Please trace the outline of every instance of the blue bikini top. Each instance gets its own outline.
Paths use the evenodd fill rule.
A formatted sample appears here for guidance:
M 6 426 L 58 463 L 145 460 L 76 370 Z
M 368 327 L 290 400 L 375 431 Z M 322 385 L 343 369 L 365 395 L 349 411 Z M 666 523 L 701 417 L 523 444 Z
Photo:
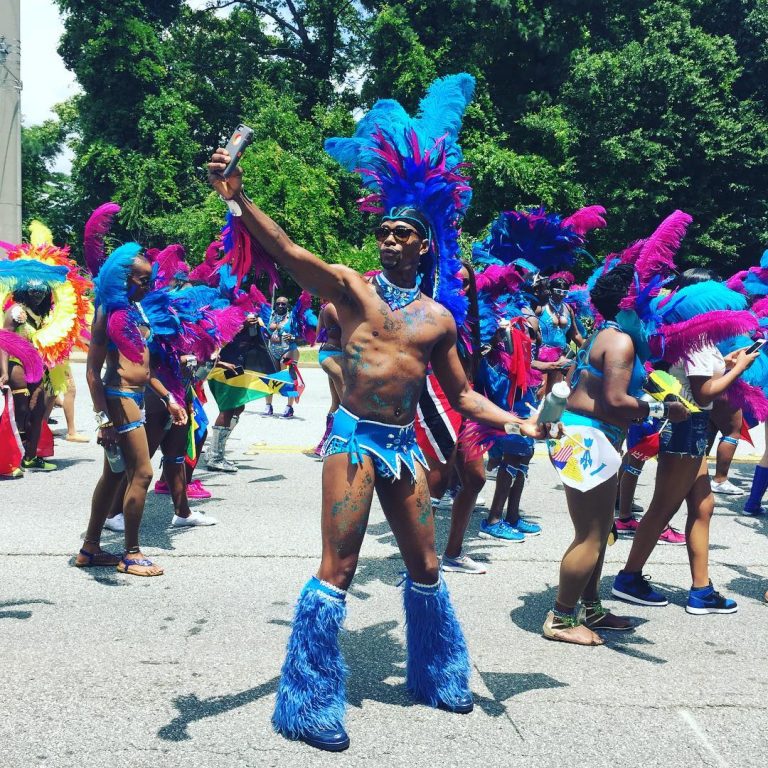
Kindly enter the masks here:
M 599 379 L 603 379 L 603 372 L 589 362 L 592 347 L 600 331 L 610 328 L 624 332 L 615 321 L 605 321 L 592 336 L 588 345 L 581 349 L 578 354 L 571 385 L 573 390 L 577 388 L 582 371 L 586 370 L 593 376 Z M 643 385 L 647 377 L 646 369 L 639 357 L 635 355 L 632 373 L 628 386 L 628 394 L 638 397 L 643 394 Z
M 549 305 L 545 305 L 539 317 L 540 328 L 543 345 L 555 347 L 564 347 L 568 345 L 567 334 L 571 327 L 572 321 L 572 317 L 567 305 L 564 302 L 561 306 L 565 311 L 567 318 L 567 324 L 563 326 L 556 325 L 552 314 L 549 308 Z

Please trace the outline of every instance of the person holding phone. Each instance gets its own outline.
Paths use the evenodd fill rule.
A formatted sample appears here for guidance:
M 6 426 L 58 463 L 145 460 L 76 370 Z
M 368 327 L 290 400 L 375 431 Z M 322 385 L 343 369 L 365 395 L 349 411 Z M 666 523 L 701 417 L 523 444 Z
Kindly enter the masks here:
M 269 338 L 268 349 L 274 360 L 279 363 L 280 370 L 284 370 L 299 359 L 299 352 L 295 332 L 293 328 L 289 302 L 285 296 L 279 296 L 276 301 L 274 308 L 268 324 Z M 293 418 L 294 412 L 295 397 L 289 397 L 285 411 L 281 414 L 282 418 Z M 266 417 L 274 416 L 273 405 L 273 395 L 269 394 L 265 400 L 265 409 L 262 415 Z
M 408 573 L 404 585 L 408 653 L 407 674 L 408 688 L 418 701 L 456 713 L 469 713 L 474 706 L 468 683 L 470 669 L 465 641 L 445 586 L 440 580 L 432 511 L 425 473 L 426 461 L 415 440 L 414 416 L 430 363 L 452 406 L 462 415 L 499 429 L 510 428 L 541 439 L 549 428 L 521 419 L 498 408 L 470 388 L 458 355 L 456 322 L 451 312 L 420 289 L 420 280 L 434 278 L 433 263 L 458 265 L 433 248 L 438 236 L 456 225 L 458 213 L 440 220 L 428 218 L 422 210 L 404 205 L 387 207 L 375 231 L 382 271 L 370 283 L 348 266 L 326 263 L 290 240 L 284 231 L 245 195 L 239 167 L 226 179 L 222 174 L 232 159 L 224 149 L 218 149 L 208 165 L 210 183 L 268 255 L 305 289 L 334 302 L 340 327 L 345 388 L 326 447 L 322 480 L 322 559 L 316 575 L 307 582 L 298 601 L 276 698 L 273 725 L 280 734 L 324 750 L 341 751 L 350 745 L 344 726 L 346 669 L 337 640 L 344 619 L 346 592 L 354 576 L 375 490 L 397 540 Z M 457 177 L 446 175 L 446 183 L 437 186 L 434 195 L 446 194 L 444 210 L 461 200 L 452 191 Z M 461 300 L 459 278 L 442 272 L 445 286 L 457 285 L 456 299 Z M 419 154 L 422 164 L 429 155 Z
M 235 474 L 239 469 L 235 463 L 226 458 L 226 446 L 232 432 L 238 424 L 241 415 L 245 408 L 245 404 L 234 407 L 221 409 L 211 430 L 211 438 L 206 457 L 206 466 L 208 470 Z M 232 378 L 244 373 L 248 356 L 253 347 L 257 345 L 261 331 L 259 316 L 254 313 L 249 313 L 241 329 L 232 341 L 220 350 L 216 366 L 225 370 L 225 377 Z
M 732 613 L 737 611 L 737 603 L 714 590 L 709 574 L 709 528 L 714 509 L 714 498 L 707 465 L 709 419 L 714 400 L 724 394 L 758 356 L 760 350 L 739 349 L 723 357 L 714 345 L 689 353 L 668 371 L 682 384 L 681 397 L 702 409 L 681 423 L 667 423 L 661 431 L 655 489 L 651 503 L 636 529 L 630 554 L 624 567 L 615 578 L 612 590 L 614 596 L 632 603 L 648 606 L 667 606 L 667 598 L 653 588 L 642 572 L 663 530 L 684 501 L 687 505 L 686 542 L 692 582 L 685 611 L 691 614 Z M 699 284 L 711 279 L 708 271 L 689 269 L 682 273 L 678 282 L 678 289 Z

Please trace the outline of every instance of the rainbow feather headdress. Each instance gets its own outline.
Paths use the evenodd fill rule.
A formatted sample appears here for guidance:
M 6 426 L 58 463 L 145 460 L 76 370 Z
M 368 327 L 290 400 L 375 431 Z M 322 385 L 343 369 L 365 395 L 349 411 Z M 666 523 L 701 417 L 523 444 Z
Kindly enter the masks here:
M 467 311 L 467 300 L 461 289 L 458 235 L 460 222 L 471 200 L 471 188 L 464 172 L 463 156 L 458 140 L 463 114 L 474 93 L 475 81 L 471 75 L 464 73 L 441 78 L 433 82 L 421 102 L 416 116 L 412 118 L 396 100 L 380 99 L 359 122 L 353 138 L 336 137 L 325 141 L 325 150 L 346 169 L 359 173 L 367 193 L 358 203 L 363 211 L 395 217 L 404 209 L 415 209 L 428 222 L 430 247 L 419 268 L 422 290 L 449 310 L 459 327 L 464 323 Z
M 33 220 L 30 225 L 30 242 L 10 247 L 8 261 L 2 262 L 9 269 L 16 272 L 16 278 L 5 284 L 13 290 L 40 284 L 52 291 L 52 309 L 40 328 L 31 337 L 47 368 L 52 368 L 66 361 L 74 348 L 87 349 L 87 341 L 90 337 L 89 328 L 94 309 L 88 296 L 93 284 L 82 272 L 74 260 L 69 258 L 69 248 L 54 246 L 52 234 L 41 222 Z M 57 381 L 57 392 L 61 382 Z

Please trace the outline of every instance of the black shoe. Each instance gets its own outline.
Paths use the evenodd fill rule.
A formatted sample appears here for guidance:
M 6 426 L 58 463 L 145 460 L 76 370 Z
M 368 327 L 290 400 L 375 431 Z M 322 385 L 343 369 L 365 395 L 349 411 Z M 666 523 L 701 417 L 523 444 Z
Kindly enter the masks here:
M 473 712 L 474 704 L 472 694 L 468 692 L 460 696 L 450 702 L 439 700 L 437 705 L 439 709 L 459 714 L 467 714 Z
M 302 734 L 298 739 L 309 745 L 323 751 L 338 752 L 346 750 L 350 745 L 350 741 L 348 736 L 343 727 L 333 729 L 319 730 L 314 732 Z

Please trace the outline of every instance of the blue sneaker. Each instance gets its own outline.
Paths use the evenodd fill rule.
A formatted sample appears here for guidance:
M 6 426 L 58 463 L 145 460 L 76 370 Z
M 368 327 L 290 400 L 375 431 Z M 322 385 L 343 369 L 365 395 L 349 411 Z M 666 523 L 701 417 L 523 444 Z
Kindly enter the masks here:
M 668 601 L 664 596 L 653 589 L 649 584 L 650 577 L 644 577 L 641 572 L 628 572 L 620 571 L 615 578 L 612 590 L 612 595 L 620 599 L 633 603 L 647 606 L 660 607 L 668 605 Z
M 706 588 L 691 589 L 685 611 L 690 614 L 699 615 L 714 613 L 728 614 L 737 612 L 737 603 L 733 600 L 724 597 L 714 589 L 711 580 L 709 584 Z
M 519 517 L 517 524 L 513 525 L 504 521 L 507 526 L 527 536 L 536 536 L 541 534 L 541 526 Z
M 489 525 L 485 518 L 481 523 L 480 528 L 479 537 L 484 538 L 491 538 L 514 542 L 523 542 L 526 538 L 524 534 L 517 531 L 502 521 Z

